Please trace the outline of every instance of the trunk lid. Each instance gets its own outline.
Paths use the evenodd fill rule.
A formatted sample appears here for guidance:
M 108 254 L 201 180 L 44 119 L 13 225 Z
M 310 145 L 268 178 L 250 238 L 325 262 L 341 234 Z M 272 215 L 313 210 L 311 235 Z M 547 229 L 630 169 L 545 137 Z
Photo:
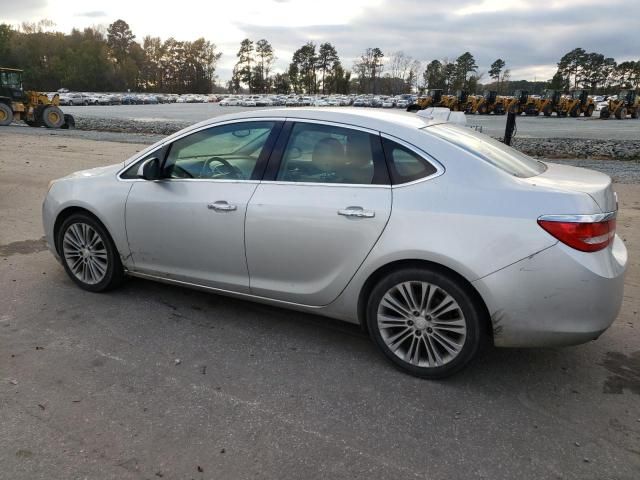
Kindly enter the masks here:
M 583 168 L 544 162 L 548 166 L 547 170 L 539 175 L 521 180 L 529 184 L 552 189 L 564 191 L 582 192 L 587 194 L 592 197 L 603 213 L 613 212 L 617 210 L 617 202 L 615 194 L 612 187 L 612 180 L 608 175 L 588 169 Z

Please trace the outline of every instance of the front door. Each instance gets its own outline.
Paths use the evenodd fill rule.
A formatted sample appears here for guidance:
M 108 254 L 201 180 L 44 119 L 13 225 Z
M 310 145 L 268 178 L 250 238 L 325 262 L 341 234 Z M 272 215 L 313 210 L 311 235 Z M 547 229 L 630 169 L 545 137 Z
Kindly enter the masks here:
M 126 206 L 126 230 L 135 270 L 144 273 L 241 292 L 248 292 L 248 277 L 244 245 L 244 222 L 247 205 L 257 186 L 272 144 L 281 123 L 272 121 L 244 121 L 208 128 L 175 140 L 170 146 L 163 164 L 163 179 L 158 181 L 134 181 Z
M 294 123 L 280 158 L 272 158 L 278 165 L 272 170 L 277 172 L 271 180 L 265 179 L 257 188 L 249 204 L 246 222 L 246 245 L 250 279 L 250 290 L 252 294 L 308 305 L 325 305 L 336 299 L 365 259 L 384 229 L 391 211 L 391 190 L 378 135 L 371 132 L 329 124 L 300 121 Z M 279 145 L 274 152 L 281 150 Z

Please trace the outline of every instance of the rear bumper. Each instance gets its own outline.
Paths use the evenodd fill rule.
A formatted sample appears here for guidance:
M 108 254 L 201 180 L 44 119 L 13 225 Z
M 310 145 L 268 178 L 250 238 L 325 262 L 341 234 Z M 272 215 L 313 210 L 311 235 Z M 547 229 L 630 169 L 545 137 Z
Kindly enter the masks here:
M 491 316 L 495 345 L 503 347 L 543 347 L 579 344 L 598 338 L 612 323 L 618 315 L 623 298 L 624 278 L 627 261 L 627 252 L 624 244 L 617 235 L 611 247 L 596 253 L 585 253 L 574 250 L 560 243 L 487 276 L 475 281 L 474 285 L 485 300 Z

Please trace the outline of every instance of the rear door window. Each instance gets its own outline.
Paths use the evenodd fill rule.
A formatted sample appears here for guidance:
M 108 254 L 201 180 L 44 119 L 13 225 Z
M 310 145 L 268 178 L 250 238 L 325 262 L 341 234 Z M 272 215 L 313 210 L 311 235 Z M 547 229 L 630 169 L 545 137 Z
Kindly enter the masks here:
M 364 131 L 330 125 L 301 122 L 294 124 L 284 152 L 276 180 L 283 181 L 313 183 L 362 184 L 367 185 L 387 182 L 384 160 L 380 158 L 380 138 Z

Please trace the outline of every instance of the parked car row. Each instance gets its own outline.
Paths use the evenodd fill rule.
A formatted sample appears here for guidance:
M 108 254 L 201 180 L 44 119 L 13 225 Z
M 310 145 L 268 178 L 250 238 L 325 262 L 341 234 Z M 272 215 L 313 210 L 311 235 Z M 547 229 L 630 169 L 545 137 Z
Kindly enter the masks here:
M 161 94 L 126 93 L 99 93 L 59 91 L 60 104 L 64 106 L 164 104 L 169 103 L 209 103 L 218 102 L 222 106 L 265 107 L 277 107 L 282 106 L 293 107 L 316 106 L 320 107 L 329 106 L 350 106 L 406 109 L 409 104 L 415 99 L 415 95 L 406 94 L 393 96 L 381 95 L 337 95 L 304 95 L 294 94 L 284 95 L 280 94 L 268 95 L 247 95 Z M 56 93 L 49 93 L 50 97 Z
M 292 94 L 288 95 L 234 95 L 223 98 L 220 102 L 220 106 L 244 106 L 248 107 L 257 106 L 289 106 L 293 107 L 308 106 L 316 106 L 320 107 L 329 106 L 348 106 L 369 107 L 392 108 L 406 108 L 414 97 L 408 94 L 395 96 L 375 95 L 328 95 L 308 96 Z
M 184 95 L 172 94 L 153 94 L 131 93 L 101 93 L 79 92 L 58 91 L 61 105 L 66 106 L 110 105 L 129 105 L 152 104 L 179 103 L 202 103 L 217 102 L 222 98 L 215 95 L 186 94 Z M 50 97 L 55 93 L 50 93 Z

